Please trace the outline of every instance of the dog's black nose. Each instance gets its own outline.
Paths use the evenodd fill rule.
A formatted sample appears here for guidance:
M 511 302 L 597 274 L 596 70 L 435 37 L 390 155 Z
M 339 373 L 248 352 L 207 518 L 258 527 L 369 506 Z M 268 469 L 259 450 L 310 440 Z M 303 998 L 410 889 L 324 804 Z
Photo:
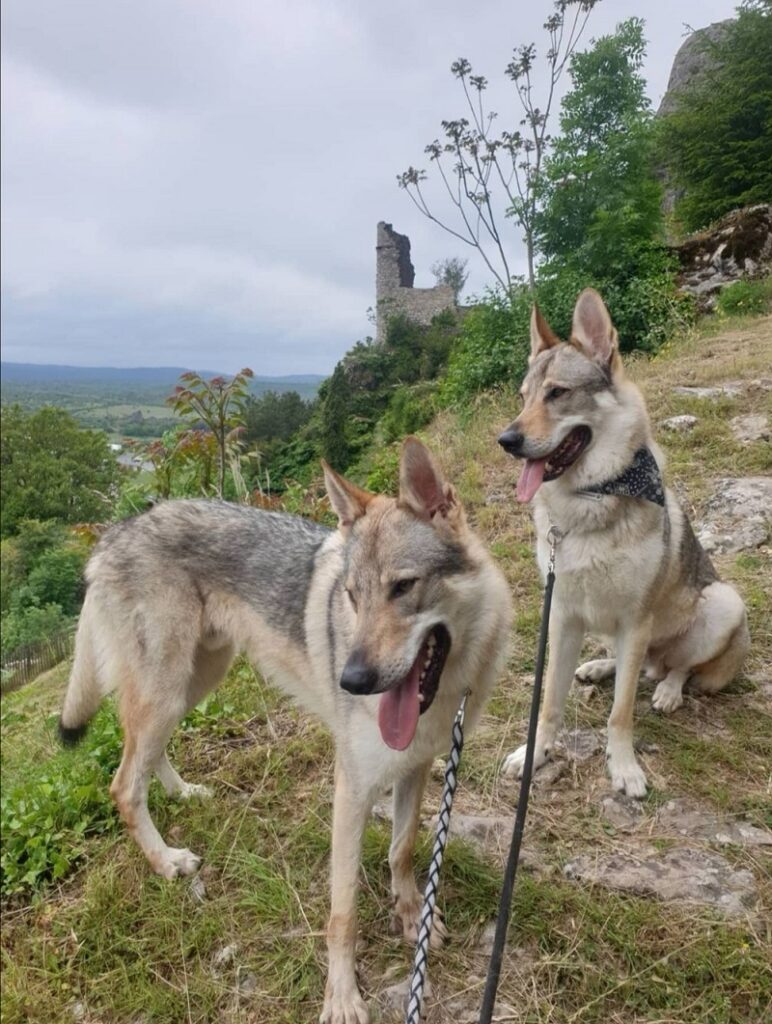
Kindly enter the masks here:
M 498 439 L 498 443 L 510 454 L 515 456 L 521 453 L 522 446 L 524 439 L 523 434 L 511 427 L 501 434 Z
M 345 664 L 340 681 L 340 686 L 349 693 L 360 695 L 370 694 L 374 692 L 378 683 L 378 671 L 368 664 L 360 653 L 354 651 Z

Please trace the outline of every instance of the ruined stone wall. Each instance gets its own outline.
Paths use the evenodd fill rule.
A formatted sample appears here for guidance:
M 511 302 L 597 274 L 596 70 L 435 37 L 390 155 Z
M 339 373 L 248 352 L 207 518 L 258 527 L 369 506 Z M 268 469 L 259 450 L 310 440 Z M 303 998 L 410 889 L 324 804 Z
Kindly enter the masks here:
M 445 286 L 417 289 L 413 287 L 415 273 L 410 257 L 410 242 L 407 236 L 394 231 L 391 224 L 380 222 L 377 227 L 376 258 L 376 343 L 384 342 L 389 318 L 396 315 L 404 315 L 422 325 L 428 325 L 436 315 L 448 309 L 457 309 L 452 288 Z

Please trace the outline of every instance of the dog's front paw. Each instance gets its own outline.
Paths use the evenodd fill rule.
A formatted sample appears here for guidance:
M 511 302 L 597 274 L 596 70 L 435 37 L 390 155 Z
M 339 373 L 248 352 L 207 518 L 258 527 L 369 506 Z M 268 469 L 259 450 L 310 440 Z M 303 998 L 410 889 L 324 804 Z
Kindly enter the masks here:
M 416 888 L 414 893 L 407 897 L 396 897 L 392 917 L 392 930 L 394 934 L 402 934 L 406 942 L 411 945 L 416 944 L 423 905 L 423 897 Z M 449 937 L 449 933 L 442 914 L 435 905 L 433 916 L 430 938 L 430 946 L 434 949 L 440 949 Z
M 633 798 L 640 799 L 646 796 L 647 788 L 647 780 L 644 772 L 636 760 L 634 754 L 622 756 L 609 757 L 608 768 L 613 788 Z
M 584 663 L 577 668 L 575 673 L 575 677 L 579 682 L 586 683 L 596 683 L 614 676 L 616 663 L 614 659 L 596 659 Z
M 666 678 L 659 683 L 654 692 L 652 699 L 652 705 L 654 709 L 666 714 L 672 713 L 683 705 L 684 701 L 680 682 L 676 685 L 672 685 Z
M 503 774 L 509 777 L 514 777 L 521 778 L 525 762 L 526 752 L 526 745 L 522 745 L 504 759 L 502 766 L 502 770 Z M 533 769 L 535 771 L 546 763 L 550 749 L 548 745 L 540 743 L 537 738 L 534 754 Z
M 187 849 L 182 849 L 167 847 L 163 853 L 154 861 L 153 866 L 157 873 L 170 880 L 183 876 L 193 875 L 201 865 L 201 858 Z
M 334 984 L 328 979 L 323 1009 L 319 1019 L 319 1024 L 369 1024 L 370 1018 L 369 1013 L 355 982 L 346 985 Z

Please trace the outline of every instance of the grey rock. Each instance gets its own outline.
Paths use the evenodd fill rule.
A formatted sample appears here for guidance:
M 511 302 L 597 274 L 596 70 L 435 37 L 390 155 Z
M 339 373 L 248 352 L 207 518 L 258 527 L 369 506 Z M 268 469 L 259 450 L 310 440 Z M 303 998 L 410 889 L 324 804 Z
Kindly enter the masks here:
M 629 832 L 634 831 L 643 819 L 644 814 L 640 801 L 619 793 L 615 793 L 604 796 L 601 802 L 601 816 L 615 827 L 621 831 Z
M 696 533 L 706 551 L 734 552 L 758 547 L 767 540 L 770 529 L 770 511 L 772 507 L 772 477 L 746 477 L 742 478 L 726 478 L 718 480 L 715 492 L 705 504 L 703 514 L 696 525 Z
M 768 440 L 770 436 L 770 430 L 768 418 L 763 414 L 751 414 L 733 417 L 730 421 L 730 427 L 736 439 L 742 443 L 747 444 L 762 440 Z
M 205 883 L 199 872 L 191 878 L 188 887 L 189 892 L 194 901 L 198 903 L 202 903 L 206 901 L 207 892 Z
M 258 987 L 258 980 L 256 975 L 252 972 L 244 973 L 239 972 L 237 983 L 238 992 L 240 997 L 248 997 L 254 994 Z
M 239 951 L 239 946 L 234 943 L 223 947 L 215 953 L 212 959 L 212 965 L 215 970 L 222 970 L 232 965 Z
M 713 227 L 690 236 L 672 248 L 681 266 L 677 276 L 679 290 L 695 297 L 698 306 L 702 311 L 714 309 L 718 293 L 738 280 L 764 276 L 772 262 L 772 204 L 758 204 L 729 212 Z M 669 188 L 670 199 L 677 198 L 675 191 Z
M 488 922 L 483 929 L 476 945 L 477 950 L 489 956 L 492 950 L 497 926 L 497 920 L 495 919 Z
M 668 418 L 661 423 L 662 428 L 669 431 L 679 433 L 687 433 L 694 429 L 698 421 L 696 416 L 688 414 L 683 414 Z
M 672 113 L 678 109 L 684 93 L 691 86 L 713 70 L 716 60 L 708 43 L 719 42 L 734 19 L 728 19 L 724 21 L 714 23 L 689 34 L 676 53 L 671 70 L 666 91 L 657 112 L 658 117 Z
M 407 1005 L 410 988 L 410 976 L 384 988 L 374 997 L 378 1007 L 386 1020 L 403 1020 Z M 428 976 L 425 981 L 424 992 L 424 999 L 432 998 L 432 987 Z
M 583 762 L 588 760 L 601 750 L 601 742 L 596 732 L 591 729 L 576 729 L 574 730 L 563 730 L 559 735 L 555 744 L 556 749 L 565 754 L 570 761 Z
M 668 901 L 677 901 L 709 906 L 729 917 L 741 916 L 754 909 L 757 901 L 755 880 L 749 871 L 735 868 L 724 858 L 717 854 L 687 847 L 665 851 L 656 851 L 639 856 L 617 853 L 597 855 L 587 854 L 580 855 L 565 865 L 564 872 L 567 878 L 597 884 L 609 889 L 626 891 L 640 896 L 651 896 Z
M 566 772 L 567 768 L 566 762 L 561 760 L 549 761 L 541 767 L 537 769 L 533 776 L 533 786 L 540 788 L 548 788 L 555 784 Z
M 755 826 L 740 820 L 735 820 L 715 814 L 712 810 L 701 807 L 685 799 L 674 799 L 665 804 L 658 812 L 657 819 L 659 826 L 664 829 L 676 832 L 681 835 L 726 845 L 753 846 L 772 846 L 772 832 Z
M 510 815 L 474 815 L 453 811 L 450 824 L 450 835 L 470 842 L 478 847 L 487 856 L 491 855 L 500 861 L 506 860 L 514 823 L 514 813 Z M 533 870 L 541 866 L 543 860 L 535 851 L 522 847 L 520 863 L 525 870 Z M 437 815 L 431 819 L 431 827 L 436 829 Z
M 722 385 L 701 387 L 695 386 L 677 386 L 672 389 L 674 393 L 689 397 L 703 399 L 714 399 L 726 397 L 737 398 L 742 394 L 742 389 L 739 384 L 727 383 Z

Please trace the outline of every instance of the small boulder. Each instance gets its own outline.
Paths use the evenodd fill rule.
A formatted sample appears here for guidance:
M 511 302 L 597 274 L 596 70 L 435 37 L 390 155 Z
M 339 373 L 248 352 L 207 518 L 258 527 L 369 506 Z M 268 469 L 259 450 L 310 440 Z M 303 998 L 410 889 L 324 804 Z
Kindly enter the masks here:
M 727 478 L 718 480 L 715 492 L 705 504 L 703 513 L 695 528 L 698 538 L 706 551 L 735 552 L 758 547 L 767 540 L 770 529 L 770 510 L 772 506 L 772 477 L 746 477 L 742 478 Z
M 637 855 L 617 853 L 579 855 L 564 866 L 566 878 L 596 884 L 610 889 L 626 891 L 639 896 L 651 896 L 668 901 L 677 901 L 710 906 L 729 917 L 743 916 L 755 908 L 757 901 L 756 881 L 750 871 L 735 868 L 724 858 L 714 853 L 686 847 L 664 851 L 653 851 Z
M 669 431 L 683 434 L 689 432 L 694 429 L 698 421 L 696 416 L 688 414 L 683 414 L 668 418 L 661 423 L 662 428 Z
M 560 733 L 555 744 L 556 749 L 563 753 L 570 761 L 583 762 L 592 758 L 601 748 L 601 742 L 596 732 L 591 729 L 576 729 L 574 730 L 565 730 Z
M 763 414 L 752 414 L 741 416 L 736 416 L 730 420 L 730 427 L 735 437 L 740 443 L 747 444 L 763 440 L 767 440 L 771 437 L 768 417 Z

